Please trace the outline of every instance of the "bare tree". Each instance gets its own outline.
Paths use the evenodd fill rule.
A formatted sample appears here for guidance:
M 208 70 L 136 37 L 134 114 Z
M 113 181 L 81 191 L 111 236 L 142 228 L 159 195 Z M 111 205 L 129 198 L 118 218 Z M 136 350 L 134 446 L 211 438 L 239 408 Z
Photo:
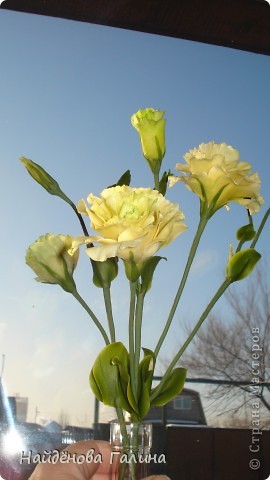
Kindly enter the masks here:
M 256 400 L 260 404 L 261 418 L 265 417 L 269 419 L 270 402 L 270 293 L 265 270 L 261 268 L 242 284 L 232 285 L 226 296 L 228 307 L 225 315 L 212 314 L 205 322 L 187 353 L 181 358 L 181 364 L 188 368 L 188 377 L 200 377 L 227 382 L 223 384 L 207 385 L 207 396 L 213 408 L 221 413 L 240 414 L 244 415 L 244 423 L 250 423 L 247 419 L 247 412 L 250 417 L 250 404 Z

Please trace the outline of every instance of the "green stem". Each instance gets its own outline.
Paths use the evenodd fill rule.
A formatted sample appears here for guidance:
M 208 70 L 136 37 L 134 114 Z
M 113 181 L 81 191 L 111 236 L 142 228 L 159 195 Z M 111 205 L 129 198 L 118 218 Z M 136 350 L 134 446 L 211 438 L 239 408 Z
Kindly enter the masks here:
M 129 342 L 130 364 L 130 376 L 131 386 L 133 394 L 136 392 L 135 383 L 135 357 L 134 330 L 135 308 L 136 303 L 136 299 L 137 281 L 135 282 L 130 282 L 130 298 L 129 321 Z
M 244 243 L 244 241 L 239 241 L 239 243 L 236 249 L 235 253 L 238 253 L 241 249 Z
M 129 443 L 129 438 L 127 432 L 124 415 L 123 416 L 123 411 L 120 407 L 116 406 L 116 410 L 119 423 L 120 427 L 121 434 L 123 439 L 123 446 L 126 445 L 126 447 Z M 120 461 L 119 468 L 120 468 L 119 475 L 119 480 L 124 480 L 125 473 L 126 467 L 126 463 L 121 463 Z
M 76 289 L 72 294 L 76 299 L 82 306 L 86 311 L 92 319 L 99 330 L 104 339 L 106 345 L 110 345 L 110 341 L 103 327 L 93 312 L 77 291 Z
M 254 248 L 261 234 L 265 224 L 270 214 L 270 207 L 266 212 L 263 218 L 255 236 L 252 243 L 251 242 L 250 248 Z
M 154 186 L 155 190 L 159 191 L 159 172 L 154 172 Z
M 89 236 L 89 234 L 83 219 L 82 216 L 77 210 L 76 206 L 73 204 L 71 204 L 71 206 L 76 214 L 76 215 L 78 218 L 80 223 L 85 236 Z
M 121 433 L 124 439 L 124 441 L 127 445 L 128 441 L 128 437 L 126 428 L 125 424 L 125 420 L 124 416 L 123 411 L 120 407 L 117 406 L 115 407 L 118 419 L 120 426 Z
M 81 214 L 78 212 L 76 206 L 69 197 L 67 197 L 61 190 L 61 195 L 59 195 L 62 200 L 69 204 L 74 211 L 79 220 L 80 223 L 85 236 L 89 236 L 87 229 Z
M 204 321 L 218 300 L 220 298 L 231 283 L 227 278 L 221 285 L 204 311 L 201 316 L 199 320 L 183 345 L 175 356 L 170 364 L 158 386 L 153 393 L 151 397 L 152 402 L 158 395 L 174 367 L 177 363 L 194 337 Z
M 172 321 L 183 291 L 191 266 L 197 250 L 200 239 L 208 221 L 208 215 L 202 215 L 200 220 L 189 254 L 185 269 L 177 292 L 165 326 L 157 344 L 154 354 L 156 358 L 158 354 L 166 336 L 170 327 Z
M 143 293 L 139 293 L 137 297 L 137 301 L 135 319 L 135 342 L 134 361 L 135 379 L 134 377 L 135 397 L 136 401 L 138 401 L 138 397 L 139 379 L 138 377 L 139 373 L 140 351 L 141 349 L 141 329 L 142 323 L 143 307 L 145 294 Z
M 103 290 L 104 299 L 107 316 L 108 323 L 110 332 L 111 341 L 112 343 L 115 342 L 115 328 L 113 319 L 112 306 L 111 300 L 110 287 L 104 287 Z

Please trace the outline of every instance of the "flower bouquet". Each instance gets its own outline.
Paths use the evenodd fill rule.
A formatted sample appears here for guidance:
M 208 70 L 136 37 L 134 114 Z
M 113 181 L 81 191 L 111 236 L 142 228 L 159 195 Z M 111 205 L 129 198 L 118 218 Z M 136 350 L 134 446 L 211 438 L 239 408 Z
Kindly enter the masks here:
M 256 232 L 251 216 L 258 211 L 263 202 L 260 192 L 260 180 L 257 173 L 252 173 L 250 164 L 239 160 L 239 151 L 224 143 L 218 144 L 211 142 L 189 151 L 184 157 L 185 164 L 176 164 L 176 170 L 181 173 L 177 176 L 168 171 L 161 173 L 162 161 L 165 154 L 165 123 L 164 112 L 148 108 L 132 115 L 131 122 L 139 134 L 143 154 L 153 175 L 153 188 L 135 188 L 130 186 L 131 176 L 128 169 L 114 185 L 104 189 L 98 198 L 90 193 L 86 201 L 81 199 L 76 206 L 61 189 L 58 184 L 42 167 L 27 158 L 20 158 L 31 176 L 51 194 L 59 197 L 71 206 L 79 220 L 83 234 L 76 236 L 47 234 L 42 236 L 27 249 L 26 262 L 34 271 L 39 282 L 57 284 L 72 295 L 89 314 L 104 340 L 105 345 L 98 355 L 90 372 L 90 387 L 99 401 L 116 409 L 119 425 L 119 437 L 123 443 L 123 451 L 136 453 L 134 461 L 127 460 L 121 464 L 119 479 L 129 478 L 135 480 L 139 478 L 136 465 L 139 453 L 140 422 L 145 418 L 151 406 L 163 406 L 172 400 L 183 388 L 186 376 L 186 368 L 178 366 L 182 355 L 217 301 L 231 284 L 248 276 L 262 255 L 254 249 L 269 214 L 268 210 Z M 157 359 L 179 303 L 199 242 L 208 222 L 213 215 L 233 201 L 244 207 L 247 213 L 247 223 L 238 230 L 236 236 L 238 243 L 235 251 L 231 245 L 224 279 L 188 337 L 172 360 L 160 382 L 156 386 L 152 385 Z M 183 184 L 199 197 L 200 219 L 187 259 L 186 265 L 170 311 L 154 351 L 146 347 L 141 338 L 144 303 L 159 263 L 164 258 L 155 254 L 186 230 L 185 217 L 179 206 L 166 199 L 167 189 L 178 183 Z M 85 251 L 91 262 L 94 286 L 103 290 L 106 322 L 98 318 L 79 293 L 73 276 L 78 260 L 80 246 L 85 246 Z M 117 340 L 117 326 L 114 320 L 111 293 L 111 284 L 116 278 L 122 263 L 130 288 L 129 312 L 127 316 L 128 336 L 128 347 Z M 126 423 L 126 412 L 135 428 L 131 436 Z M 87 217 L 94 234 L 89 232 L 83 217 Z

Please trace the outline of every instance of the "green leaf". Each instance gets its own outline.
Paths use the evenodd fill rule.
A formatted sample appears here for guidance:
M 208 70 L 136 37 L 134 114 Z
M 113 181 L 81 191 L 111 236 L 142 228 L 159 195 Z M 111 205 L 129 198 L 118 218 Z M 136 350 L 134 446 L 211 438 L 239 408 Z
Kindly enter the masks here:
M 134 397 L 133 392 L 131 386 L 131 382 L 129 381 L 127 389 L 127 395 L 128 401 L 130 405 L 134 411 L 139 417 L 139 411 L 138 406 Z
M 254 249 L 249 248 L 249 249 L 242 250 L 238 252 L 231 256 L 227 264 L 226 271 L 226 278 L 232 282 L 238 281 L 243 279 L 247 277 L 253 270 L 255 266 L 262 256 Z
M 148 412 L 150 408 L 150 395 L 149 390 L 147 386 L 143 381 L 141 385 L 141 390 L 139 402 L 139 416 L 140 420 L 144 418 Z
M 254 229 L 252 224 L 248 224 L 248 225 L 243 226 L 237 230 L 236 236 L 238 241 L 244 242 L 249 241 L 253 239 L 256 233 Z
M 142 349 L 144 353 L 144 359 L 147 356 L 153 356 L 151 357 L 155 358 L 154 352 L 151 350 L 145 347 L 142 347 Z
M 129 355 L 124 345 L 120 342 L 115 342 L 103 348 L 95 360 L 90 376 L 90 385 L 95 395 L 106 405 L 115 407 L 118 406 L 125 410 L 130 412 L 131 408 L 127 399 L 127 389 L 129 381 Z
M 127 170 L 119 179 L 117 182 L 117 185 L 120 186 L 124 185 L 129 186 L 131 181 L 131 174 L 130 170 Z
M 155 356 L 153 352 L 149 349 L 143 348 L 144 353 L 144 357 L 141 361 L 139 365 L 140 392 L 139 399 L 139 409 L 140 419 L 145 417 L 150 408 L 150 394 L 153 375 L 155 364 Z
M 168 173 L 165 171 L 162 176 L 159 182 L 159 192 L 164 196 L 165 196 L 167 189 L 168 180 L 168 176 L 172 174 L 171 173 L 169 169 Z
M 118 180 L 115 184 L 109 186 L 106 188 L 111 188 L 116 186 L 120 186 L 124 185 L 129 186 L 131 181 L 131 174 L 130 170 L 127 170 Z
M 141 361 L 139 365 L 139 374 L 142 380 L 148 387 L 150 392 L 153 374 L 155 366 L 155 356 L 153 352 L 149 349 L 145 348 L 143 348 L 144 353 L 144 357 Z
M 156 397 L 154 395 L 155 391 L 158 387 L 152 390 L 151 398 L 153 398 L 151 401 L 151 406 L 162 406 L 166 404 L 171 401 L 174 397 L 180 393 L 183 388 L 186 377 L 187 370 L 180 367 L 178 367 L 173 370 L 163 386 L 162 390 L 158 394 Z
M 103 398 L 101 393 L 99 389 L 96 381 L 94 377 L 93 370 L 93 368 L 90 372 L 89 379 L 90 386 L 94 394 L 99 401 L 103 402 Z
M 146 294 L 147 292 L 151 287 L 154 272 L 158 264 L 161 259 L 167 259 L 164 257 L 156 256 L 152 256 L 154 257 L 151 257 L 145 262 L 141 271 L 141 293 Z

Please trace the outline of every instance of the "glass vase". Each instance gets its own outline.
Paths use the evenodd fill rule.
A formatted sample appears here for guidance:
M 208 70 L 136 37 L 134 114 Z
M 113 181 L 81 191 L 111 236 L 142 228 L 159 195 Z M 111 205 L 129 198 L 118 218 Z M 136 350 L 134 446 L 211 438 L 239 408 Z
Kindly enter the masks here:
M 151 461 L 150 451 L 152 444 L 152 424 L 139 422 L 141 423 L 126 422 L 122 423 L 116 422 L 111 422 L 110 429 L 110 441 L 112 448 L 113 455 L 118 463 L 118 480 L 140 480 L 146 477 L 150 474 L 150 459 Z

